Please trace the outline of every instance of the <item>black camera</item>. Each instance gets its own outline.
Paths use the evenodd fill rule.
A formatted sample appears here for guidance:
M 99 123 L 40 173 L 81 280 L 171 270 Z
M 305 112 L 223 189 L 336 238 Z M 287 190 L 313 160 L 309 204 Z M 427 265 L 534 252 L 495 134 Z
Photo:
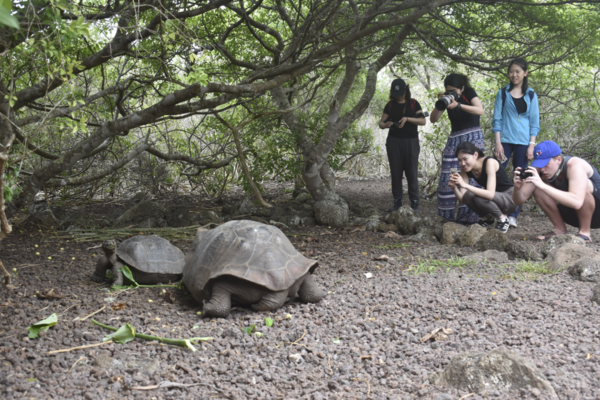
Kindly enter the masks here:
M 453 100 L 457 101 L 459 97 L 459 94 L 454 90 L 452 90 L 444 93 L 442 98 L 439 99 L 435 104 L 435 108 L 439 110 L 439 111 L 443 111 L 447 109 L 447 107 L 451 104 Z
M 521 180 L 524 180 L 534 175 L 533 174 L 533 173 L 529 171 L 522 169 L 520 170 L 519 171 L 519 176 Z

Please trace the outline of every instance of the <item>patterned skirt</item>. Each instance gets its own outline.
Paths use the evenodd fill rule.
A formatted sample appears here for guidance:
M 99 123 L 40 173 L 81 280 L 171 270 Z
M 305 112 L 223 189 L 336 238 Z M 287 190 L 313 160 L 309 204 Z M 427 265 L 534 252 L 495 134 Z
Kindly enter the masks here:
M 438 207 L 438 214 L 449 221 L 468 224 L 475 223 L 479 220 L 479 216 L 463 204 L 459 204 L 458 211 L 455 217 L 456 204 L 457 199 L 453 191 L 448 185 L 451 168 L 455 168 L 460 173 L 460 168 L 455 153 L 458 145 L 464 142 L 471 142 L 480 149 L 484 151 L 484 136 L 479 126 L 459 131 L 451 132 L 446 145 L 443 151 L 442 165 L 441 174 L 437 191 Z M 477 187 L 481 187 L 476 183 L 474 179 L 470 179 L 470 185 Z

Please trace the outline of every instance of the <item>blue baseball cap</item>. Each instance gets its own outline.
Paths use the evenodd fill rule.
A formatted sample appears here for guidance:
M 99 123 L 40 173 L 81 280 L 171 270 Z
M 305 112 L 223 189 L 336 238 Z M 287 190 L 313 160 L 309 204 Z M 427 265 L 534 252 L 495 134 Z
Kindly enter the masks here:
M 562 151 L 559 145 L 552 141 L 544 141 L 535 146 L 533 153 L 534 157 L 531 167 L 542 168 L 546 166 L 552 158 L 562 154 Z

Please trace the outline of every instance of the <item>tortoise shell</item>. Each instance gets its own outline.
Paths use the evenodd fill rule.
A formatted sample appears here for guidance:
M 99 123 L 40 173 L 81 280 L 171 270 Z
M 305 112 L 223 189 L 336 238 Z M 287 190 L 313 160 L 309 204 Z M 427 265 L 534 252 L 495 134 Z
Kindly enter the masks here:
M 259 285 L 273 291 L 279 291 L 286 290 L 300 278 L 308 272 L 312 272 L 318 266 L 318 262 L 307 258 L 297 251 L 282 231 L 277 227 L 247 220 L 237 220 L 225 223 L 212 230 L 207 230 L 199 233 L 194 242 L 196 246 L 193 255 L 186 264 L 183 274 L 183 281 L 187 288 L 194 294 L 202 292 L 209 283 L 217 278 L 227 275 L 242 279 Z
M 119 258 L 127 265 L 135 268 L 142 272 L 162 274 L 182 274 L 185 263 L 185 256 L 183 252 L 165 239 L 155 235 L 149 236 L 138 235 L 124 241 L 119 246 L 116 253 Z

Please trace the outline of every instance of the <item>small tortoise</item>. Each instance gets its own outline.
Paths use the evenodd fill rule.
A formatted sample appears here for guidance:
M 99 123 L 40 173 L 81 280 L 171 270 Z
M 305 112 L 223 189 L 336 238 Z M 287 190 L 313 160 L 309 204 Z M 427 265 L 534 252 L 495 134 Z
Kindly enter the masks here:
M 181 279 L 186 257 L 183 252 L 168 241 L 156 235 L 146 236 L 139 235 L 126 240 L 117 248 L 115 240 L 108 240 L 103 243 L 102 248 L 105 254 L 98 262 L 94 273 L 90 279 L 95 282 L 104 282 L 106 272 L 110 267 L 114 280 L 113 285 L 123 285 L 123 275 L 121 271 L 123 264 L 127 265 L 130 269 L 136 282 L 140 284 L 154 284 L 162 282 L 177 281 Z
M 183 282 L 196 300 L 200 302 L 205 301 L 203 314 L 219 317 L 226 317 L 230 312 L 232 305 L 250 305 L 253 310 L 258 311 L 274 310 L 280 307 L 288 297 L 292 298 L 298 293 L 302 301 L 314 303 L 319 302 L 325 296 L 325 292 L 312 280 L 311 274 L 318 265 L 317 261 L 308 259 L 298 252 L 281 230 L 273 226 L 246 220 L 228 222 L 212 230 L 198 229 L 190 251 L 186 256 L 186 264 L 183 274 Z

